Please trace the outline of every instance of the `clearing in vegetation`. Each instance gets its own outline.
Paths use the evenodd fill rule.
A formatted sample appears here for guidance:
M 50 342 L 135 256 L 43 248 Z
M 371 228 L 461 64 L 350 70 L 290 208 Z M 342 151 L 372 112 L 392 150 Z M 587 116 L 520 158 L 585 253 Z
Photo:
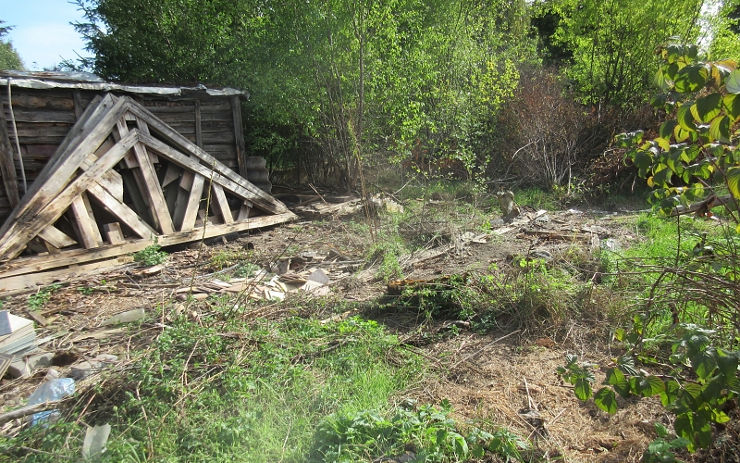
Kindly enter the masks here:
M 382 202 L 369 220 L 362 209 L 333 205 L 329 215 L 276 228 L 229 242 L 170 252 L 165 265 L 143 259 L 128 269 L 4 299 L 3 308 L 43 316 L 49 325 L 38 329 L 39 337 L 52 336 L 44 348 L 54 353 L 53 368 L 66 375 L 74 365 L 103 353 L 116 355 L 116 360 L 78 381 L 76 395 L 55 406 L 62 412 L 56 424 L 25 427 L 20 420 L 6 421 L 0 447 L 3 461 L 47 461 L 79 457 L 88 426 L 111 424 L 111 434 L 101 461 L 628 461 L 639 461 L 643 454 L 665 455 L 674 448 L 684 460 L 703 461 L 737 452 L 736 410 L 720 399 L 706 402 L 730 421 L 712 427 L 710 449 L 690 454 L 671 438 L 677 408 L 663 408 L 659 393 L 639 385 L 676 374 L 688 381 L 692 372 L 675 373 L 662 358 L 673 328 L 707 319 L 700 302 L 671 295 L 687 284 L 686 275 L 663 272 L 664 261 L 678 259 L 680 269 L 706 265 L 704 250 L 722 239 L 722 220 L 681 218 L 681 247 L 677 254 L 675 219 L 661 219 L 645 213 L 599 211 L 595 209 L 540 210 L 527 204 L 543 197 L 537 193 L 518 193 L 522 214 L 507 224 L 502 222 L 495 195 L 469 193 L 462 187 L 407 187 L 402 197 Z M 218 286 L 252 278 L 290 282 L 302 277 L 320 268 L 330 280 L 328 295 L 289 290 L 284 300 L 266 298 L 247 287 L 237 294 L 219 290 Z M 0 387 L 6 410 L 18 404 L 44 380 L 42 372 L 31 378 L 3 381 Z M 635 387 L 609 402 L 604 391 L 593 401 L 580 401 L 617 375 L 627 383 L 613 381 L 614 389 Z M 142 306 L 145 316 L 132 324 L 106 325 L 111 315 Z M 714 364 L 722 369 L 736 345 L 726 336 Z M 288 206 L 305 215 L 331 206 L 317 198 L 314 203 Z M 710 313 L 718 330 L 732 330 L 735 323 L 721 311 Z M 645 304 L 653 304 L 654 319 L 644 319 Z M 700 344 L 716 340 L 706 330 Z M 614 372 L 632 367 L 632 378 Z M 715 264 L 725 251 L 714 247 Z

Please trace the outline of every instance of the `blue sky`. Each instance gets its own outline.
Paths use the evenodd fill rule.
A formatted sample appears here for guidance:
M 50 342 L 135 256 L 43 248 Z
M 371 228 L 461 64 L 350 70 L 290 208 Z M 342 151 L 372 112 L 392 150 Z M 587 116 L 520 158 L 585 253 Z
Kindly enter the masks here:
M 82 14 L 74 4 L 70 4 L 67 0 L 0 0 L 0 20 L 6 21 L 4 26 L 15 26 L 5 38 L 10 41 L 22 59 L 25 67 L 30 70 L 38 70 L 54 66 L 64 59 L 76 59 L 78 54 L 85 56 L 84 43 L 81 37 L 74 29 L 70 22 L 83 20 Z

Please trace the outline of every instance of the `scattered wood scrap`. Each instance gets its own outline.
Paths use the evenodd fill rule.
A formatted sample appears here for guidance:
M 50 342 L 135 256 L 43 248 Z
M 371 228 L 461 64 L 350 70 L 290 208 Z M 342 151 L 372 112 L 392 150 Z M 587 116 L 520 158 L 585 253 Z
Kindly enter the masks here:
M 170 127 L 134 100 L 109 94 L 92 102 L 74 125 L 61 145 L 0 229 L 0 288 L 7 291 L 66 277 L 85 266 L 84 272 L 112 265 L 112 260 L 143 249 L 155 242 L 163 246 L 178 244 L 282 223 L 296 218 L 285 205 L 251 183 Z

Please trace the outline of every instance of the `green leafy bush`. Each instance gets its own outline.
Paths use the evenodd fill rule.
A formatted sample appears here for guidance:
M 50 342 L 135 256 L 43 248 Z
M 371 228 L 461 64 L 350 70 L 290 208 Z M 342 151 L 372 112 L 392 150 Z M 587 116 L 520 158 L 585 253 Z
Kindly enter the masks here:
M 168 254 L 161 250 L 161 245 L 155 243 L 133 254 L 134 261 L 142 264 L 146 266 L 152 266 L 164 263 L 168 258 Z
M 681 325 L 676 337 L 653 340 L 653 349 L 659 352 L 668 352 L 667 360 L 670 370 L 667 375 L 652 375 L 637 367 L 637 359 L 650 364 L 662 364 L 664 359 L 653 356 L 633 343 L 642 341 L 641 325 L 637 322 L 634 329 L 628 334 L 623 331 L 617 332 L 617 339 L 631 345 L 638 355 L 625 355 L 619 358 L 615 366 L 607 369 L 604 386 L 594 393 L 592 386 L 594 382 L 593 365 L 580 363 L 575 356 L 568 356 L 566 365 L 558 368 L 558 374 L 566 381 L 575 386 L 574 393 L 581 400 L 593 399 L 596 406 L 613 415 L 618 409 L 618 396 L 625 398 L 635 397 L 640 398 L 656 396 L 660 398 L 662 405 L 675 415 L 674 430 L 676 438 L 666 442 L 667 432 L 659 432 L 660 438 L 647 449 L 645 461 L 673 461 L 672 451 L 678 448 L 684 448 L 691 452 L 701 448 L 707 448 L 712 442 L 714 425 L 727 423 L 730 419 L 725 408 L 740 395 L 740 380 L 737 375 L 740 362 L 740 352 L 718 348 L 712 341 L 713 332 L 694 325 Z M 668 459 L 657 459 L 661 455 Z
M 405 461 L 434 462 L 457 462 L 483 458 L 489 452 L 507 461 L 522 461 L 521 451 L 529 447 L 524 440 L 502 428 L 491 433 L 473 427 L 466 433 L 461 431 L 457 423 L 449 416 L 451 409 L 449 402 L 444 400 L 440 409 L 426 404 L 416 409 L 410 406 L 397 408 L 393 414 L 382 414 L 366 410 L 344 415 L 332 415 L 319 424 L 315 437 L 315 445 L 311 461 L 322 462 L 327 461 L 340 462 L 377 461 L 382 458 L 405 457 Z

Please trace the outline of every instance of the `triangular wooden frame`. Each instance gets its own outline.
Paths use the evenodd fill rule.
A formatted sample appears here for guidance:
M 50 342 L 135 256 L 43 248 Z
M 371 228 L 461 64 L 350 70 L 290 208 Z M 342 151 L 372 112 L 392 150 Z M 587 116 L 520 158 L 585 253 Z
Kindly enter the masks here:
M 70 131 L 67 137 L 0 229 L 0 290 L 4 278 L 125 255 L 150 245 L 156 239 L 160 245 L 174 244 L 286 222 L 296 217 L 282 203 L 258 188 L 173 129 L 131 98 L 108 95 L 93 101 Z M 20 256 L 26 249 L 38 249 L 39 242 L 49 251 L 33 256 Z M 67 233 L 56 226 L 62 217 L 67 225 Z M 112 223 L 98 223 L 97 216 L 106 216 Z M 158 176 L 155 162 L 161 170 Z

